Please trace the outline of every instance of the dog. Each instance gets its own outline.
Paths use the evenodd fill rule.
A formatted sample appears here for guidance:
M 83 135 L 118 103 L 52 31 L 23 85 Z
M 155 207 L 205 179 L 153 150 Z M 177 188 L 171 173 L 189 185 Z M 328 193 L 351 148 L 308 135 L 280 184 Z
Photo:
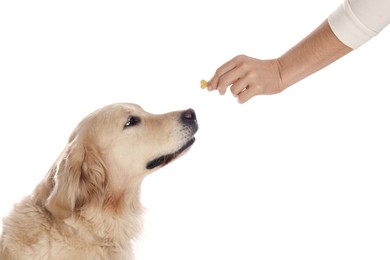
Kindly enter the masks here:
M 129 260 L 134 259 L 133 243 L 142 230 L 142 220 L 143 208 L 140 201 L 140 189 L 143 179 L 149 174 L 166 165 L 186 152 L 194 142 L 198 126 L 196 115 L 193 109 L 169 112 L 164 114 L 152 114 L 143 110 L 140 105 L 129 103 L 115 103 L 101 108 L 90 114 L 81 121 L 70 135 L 68 142 L 64 149 L 41 182 L 36 187 L 30 196 L 26 197 L 16 204 L 7 217 L 3 218 L 3 230 L 0 240 L 0 260 L 63 260 Z

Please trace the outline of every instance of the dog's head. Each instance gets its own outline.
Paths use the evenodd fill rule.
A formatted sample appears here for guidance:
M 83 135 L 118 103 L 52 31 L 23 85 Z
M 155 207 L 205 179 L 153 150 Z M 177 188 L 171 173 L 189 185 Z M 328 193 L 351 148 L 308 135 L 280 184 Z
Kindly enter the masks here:
M 65 218 L 87 206 L 100 207 L 107 207 L 107 204 L 119 203 L 120 198 L 126 193 L 138 190 L 142 180 L 148 174 L 167 164 L 187 150 L 195 141 L 194 135 L 198 129 L 197 119 L 194 111 L 190 109 L 162 114 L 152 114 L 145 111 L 137 104 L 120 103 L 104 107 L 94 112 L 81 121 L 69 138 L 69 142 L 57 161 L 50 171 L 47 177 L 45 188 L 41 188 L 47 196 L 46 207 L 52 214 L 58 217 Z

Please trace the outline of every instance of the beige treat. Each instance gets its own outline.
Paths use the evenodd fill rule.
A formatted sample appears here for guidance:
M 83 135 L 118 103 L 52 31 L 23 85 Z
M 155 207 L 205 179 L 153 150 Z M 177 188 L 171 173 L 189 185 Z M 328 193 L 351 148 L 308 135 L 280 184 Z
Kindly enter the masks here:
M 201 82 L 201 88 L 203 89 L 207 88 L 207 82 L 208 81 L 204 80 L 199 81 Z

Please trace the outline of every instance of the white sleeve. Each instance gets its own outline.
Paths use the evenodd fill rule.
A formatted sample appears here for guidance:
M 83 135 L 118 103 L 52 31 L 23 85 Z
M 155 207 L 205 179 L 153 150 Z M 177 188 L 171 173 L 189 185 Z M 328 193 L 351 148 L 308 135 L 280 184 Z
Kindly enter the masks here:
M 339 39 L 345 44 L 353 49 L 356 49 L 368 41 L 377 34 L 390 23 L 390 0 L 345 0 L 333 13 L 331 13 L 328 18 L 328 22 L 332 30 Z

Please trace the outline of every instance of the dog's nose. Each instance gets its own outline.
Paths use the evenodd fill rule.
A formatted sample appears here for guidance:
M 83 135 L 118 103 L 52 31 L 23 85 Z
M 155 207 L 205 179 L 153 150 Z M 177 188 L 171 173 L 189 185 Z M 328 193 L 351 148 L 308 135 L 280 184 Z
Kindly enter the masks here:
M 195 122 L 196 122 L 196 115 L 194 110 L 190 108 L 191 109 L 188 109 L 183 112 L 182 112 L 181 116 L 181 120 L 185 123 L 191 124 Z

